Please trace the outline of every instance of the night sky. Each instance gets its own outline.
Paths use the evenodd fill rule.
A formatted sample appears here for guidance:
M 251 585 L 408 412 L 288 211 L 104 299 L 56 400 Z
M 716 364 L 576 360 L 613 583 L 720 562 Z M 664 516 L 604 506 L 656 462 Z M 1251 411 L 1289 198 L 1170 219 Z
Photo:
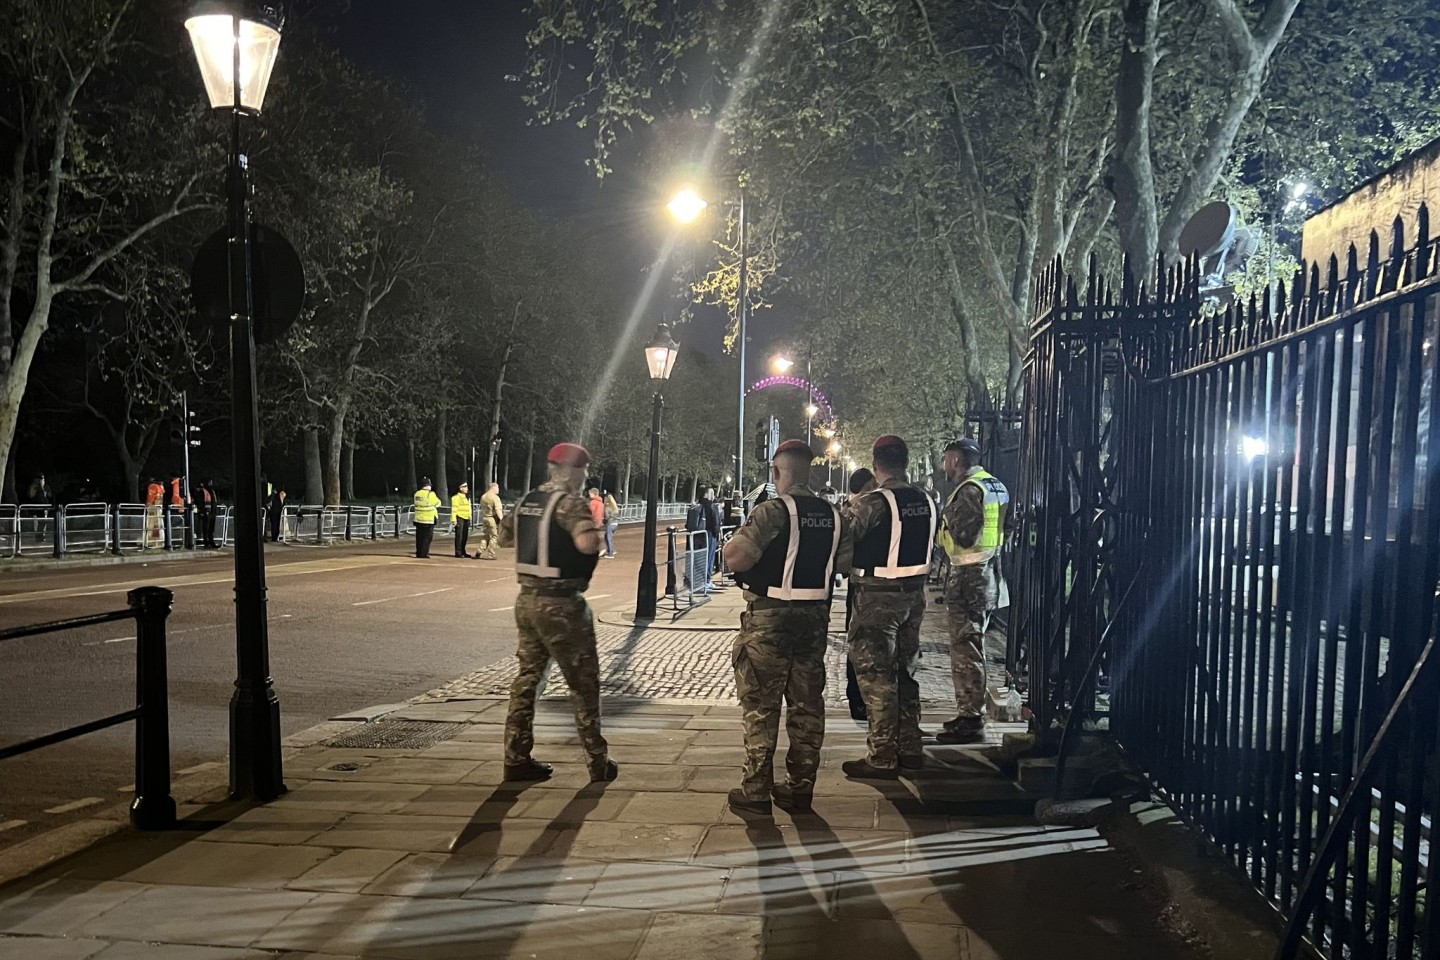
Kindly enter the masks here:
M 585 165 L 593 150 L 589 134 L 571 123 L 549 126 L 529 123 L 533 113 L 521 100 L 524 86 L 504 79 L 521 71 L 526 53 L 525 36 L 530 24 L 527 0 L 420 0 L 411 4 L 387 0 L 353 0 L 337 21 L 336 39 L 342 51 L 367 69 L 398 78 L 425 102 L 430 122 L 442 130 L 476 140 L 516 199 L 539 214 L 562 221 L 568 235 L 590 243 L 605 270 L 614 272 L 616 292 L 634 302 L 669 228 L 663 220 L 664 185 L 649 183 L 640 171 L 645 132 L 623 141 L 603 182 Z M 723 318 L 717 312 L 683 329 L 683 342 L 690 348 L 720 354 Z M 684 304 L 673 297 L 681 290 L 666 277 L 647 313 L 674 317 Z

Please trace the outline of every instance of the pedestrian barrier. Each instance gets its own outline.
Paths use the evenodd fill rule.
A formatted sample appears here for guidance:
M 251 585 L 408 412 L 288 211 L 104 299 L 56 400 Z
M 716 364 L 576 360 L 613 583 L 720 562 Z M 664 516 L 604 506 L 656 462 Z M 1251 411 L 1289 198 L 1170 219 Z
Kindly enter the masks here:
M 170 550 L 195 549 L 196 508 L 126 503 L 109 504 L 89 502 L 73 504 L 0 504 L 0 558 L 108 552 L 115 555 L 159 549 Z M 345 540 L 397 538 L 414 535 L 413 504 L 374 506 L 285 505 L 278 538 L 283 542 L 323 544 Z M 234 505 L 216 505 L 215 540 L 221 547 L 234 545 Z M 617 524 L 644 522 L 645 502 L 637 501 L 621 506 Z M 684 519 L 688 503 L 658 503 L 656 516 L 661 522 Z M 435 532 L 439 536 L 454 534 L 450 507 L 441 506 Z M 270 537 L 269 510 L 261 508 L 262 536 Z M 477 536 L 482 523 L 472 525 L 472 536 Z
M 0 504 L 0 557 L 15 557 L 18 544 L 18 509 L 16 505 L 8 504 Z
M 66 553 L 104 552 L 110 549 L 112 538 L 112 518 L 109 506 L 103 503 L 78 503 L 64 505 L 58 508 L 60 523 L 60 548 Z
M 126 609 L 0 631 L 0 643 L 128 620 L 135 621 L 137 646 L 136 679 L 137 696 L 135 708 L 0 748 L 0 761 L 5 759 L 131 721 L 136 723 L 136 765 L 135 790 L 130 809 L 131 822 L 137 829 L 158 830 L 174 826 L 177 810 L 171 791 L 167 666 L 166 661 L 166 620 L 172 608 L 173 594 L 165 588 L 147 586 L 128 591 Z
M 719 573 L 724 579 L 732 575 L 724 556 L 724 547 L 740 527 L 736 525 L 722 525 L 720 536 L 720 548 L 717 552 Z
M 711 590 L 710 541 L 707 531 L 687 531 L 672 526 L 667 528 L 667 578 L 665 594 L 670 599 L 674 610 L 687 609 L 708 602 Z
M 55 531 L 55 508 L 47 504 L 23 504 L 18 507 L 18 523 L 19 531 L 16 544 L 16 555 L 27 555 L 53 554 L 56 549 L 52 539 Z

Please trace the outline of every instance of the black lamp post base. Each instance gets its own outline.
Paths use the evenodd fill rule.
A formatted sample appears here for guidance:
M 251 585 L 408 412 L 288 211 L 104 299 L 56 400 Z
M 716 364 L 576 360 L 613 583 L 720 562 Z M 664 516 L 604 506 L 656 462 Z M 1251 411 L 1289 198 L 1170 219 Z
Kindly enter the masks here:
M 642 563 L 638 579 L 635 619 L 654 619 L 656 612 L 658 580 L 658 575 L 653 561 L 646 563 Z
M 230 799 L 235 800 L 255 800 L 267 802 L 287 793 L 281 760 L 281 735 L 279 702 L 269 681 L 258 689 L 237 686 L 230 702 Z

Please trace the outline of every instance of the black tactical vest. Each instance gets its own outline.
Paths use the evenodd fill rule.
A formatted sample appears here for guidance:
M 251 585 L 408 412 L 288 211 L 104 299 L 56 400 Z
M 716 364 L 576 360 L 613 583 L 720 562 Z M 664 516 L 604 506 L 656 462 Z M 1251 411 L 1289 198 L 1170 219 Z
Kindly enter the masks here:
M 823 601 L 829 599 L 840 536 L 839 514 L 835 507 L 818 497 L 783 495 L 772 501 L 781 506 L 764 508 L 774 510 L 783 506 L 790 522 L 767 546 L 756 565 L 735 577 L 747 590 L 759 596 L 785 601 Z
M 855 575 L 885 579 L 900 579 L 928 574 L 936 529 L 936 513 L 934 503 L 924 491 L 907 485 L 896 488 L 879 488 L 864 495 L 868 497 L 881 497 L 887 505 L 877 523 L 855 544 L 853 570 Z
M 575 545 L 572 535 L 555 521 L 554 512 L 565 494 L 560 491 L 535 490 L 528 494 L 515 508 L 516 573 L 544 579 L 589 581 L 598 561 L 598 555 L 584 554 Z

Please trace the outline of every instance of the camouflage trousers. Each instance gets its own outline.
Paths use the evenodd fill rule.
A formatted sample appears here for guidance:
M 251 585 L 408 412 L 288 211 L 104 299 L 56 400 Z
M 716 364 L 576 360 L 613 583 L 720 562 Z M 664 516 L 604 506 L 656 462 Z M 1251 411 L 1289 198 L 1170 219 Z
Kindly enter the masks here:
M 945 590 L 945 605 L 953 681 L 957 703 L 957 717 L 974 719 L 983 722 L 985 710 L 986 680 L 986 666 L 984 652 L 984 633 L 987 614 L 987 589 L 983 564 L 952 566 Z
M 923 589 L 909 592 L 869 590 L 862 586 L 851 586 L 856 598 L 848 630 L 849 652 L 869 716 L 868 761 L 876 767 L 895 768 L 899 757 L 922 754 L 919 687 L 914 675 L 919 655 L 920 629 L 927 601 Z
M 779 608 L 752 609 L 741 615 L 741 630 L 735 641 L 732 656 L 743 726 L 746 755 L 741 784 L 745 795 L 752 799 L 769 799 L 774 782 L 773 761 L 777 747 L 782 700 L 786 707 L 785 721 L 789 744 L 786 760 L 787 784 L 797 791 L 813 790 L 824 734 L 824 688 L 826 677 L 824 661 L 829 619 L 828 604 L 818 603 Z
M 532 756 L 535 701 L 552 662 L 557 664 L 568 687 L 579 739 L 592 767 L 608 758 L 608 745 L 601 733 L 601 719 L 598 659 L 592 614 L 583 594 L 556 596 L 521 591 L 516 598 L 515 617 L 519 633 L 517 652 L 520 670 L 511 688 L 505 728 L 504 758 L 507 765 L 522 764 Z
M 491 558 L 495 558 L 495 548 L 498 541 L 498 523 L 491 517 L 485 517 L 476 523 L 475 532 L 480 554 L 487 555 Z

